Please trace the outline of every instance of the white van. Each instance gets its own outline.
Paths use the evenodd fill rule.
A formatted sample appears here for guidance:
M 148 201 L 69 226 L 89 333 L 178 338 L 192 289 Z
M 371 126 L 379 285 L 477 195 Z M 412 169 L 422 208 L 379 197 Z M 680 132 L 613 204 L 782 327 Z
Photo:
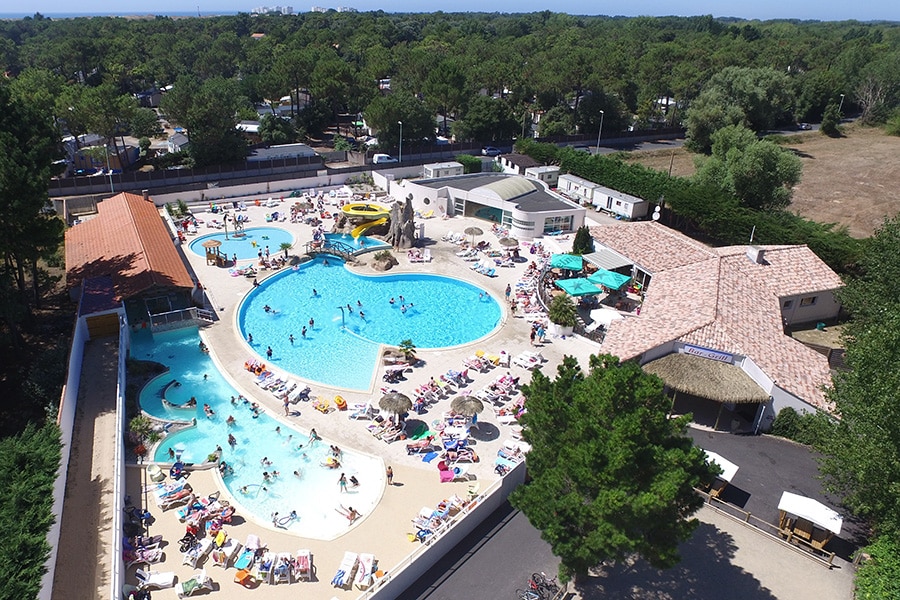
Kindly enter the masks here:
M 397 159 L 387 154 L 374 154 L 373 159 L 373 164 L 397 163 L 398 161 Z

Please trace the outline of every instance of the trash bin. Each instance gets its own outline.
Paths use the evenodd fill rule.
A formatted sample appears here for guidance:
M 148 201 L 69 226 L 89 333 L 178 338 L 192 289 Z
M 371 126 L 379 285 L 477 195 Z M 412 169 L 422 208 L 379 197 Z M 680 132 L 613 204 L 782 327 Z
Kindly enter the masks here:
M 817 322 L 816 327 L 817 330 L 820 331 L 825 331 L 826 325 L 824 322 Z

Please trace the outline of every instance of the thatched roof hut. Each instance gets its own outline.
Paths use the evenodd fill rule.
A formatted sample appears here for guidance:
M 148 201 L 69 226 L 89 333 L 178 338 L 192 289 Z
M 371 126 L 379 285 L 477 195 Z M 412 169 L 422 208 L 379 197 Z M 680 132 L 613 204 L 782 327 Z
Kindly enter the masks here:
M 659 376 L 668 387 L 681 392 L 723 403 L 757 403 L 766 402 L 770 396 L 738 366 L 683 353 L 673 353 L 646 363 L 642 367 L 645 372 Z

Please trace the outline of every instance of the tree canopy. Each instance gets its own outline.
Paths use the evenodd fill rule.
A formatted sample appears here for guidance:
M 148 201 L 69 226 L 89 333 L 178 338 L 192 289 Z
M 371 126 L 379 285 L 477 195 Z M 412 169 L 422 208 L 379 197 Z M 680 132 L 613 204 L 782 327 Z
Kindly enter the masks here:
M 605 355 L 591 357 L 589 372 L 584 374 L 573 357 L 566 357 L 553 380 L 534 370 L 532 381 L 522 389 L 528 400 L 528 410 L 523 417 L 523 436 L 532 447 L 526 458 L 530 479 L 509 497 L 513 506 L 522 510 L 561 560 L 560 577 L 565 580 L 585 574 L 605 560 L 618 560 L 637 554 L 658 568 L 669 568 L 680 561 L 676 546 L 690 536 L 698 522 L 691 517 L 704 502 L 692 489 L 712 480 L 715 474 L 702 453 L 684 433 L 691 416 L 668 419 L 669 402 L 659 378 L 645 374 L 636 362 L 620 363 L 616 357 Z

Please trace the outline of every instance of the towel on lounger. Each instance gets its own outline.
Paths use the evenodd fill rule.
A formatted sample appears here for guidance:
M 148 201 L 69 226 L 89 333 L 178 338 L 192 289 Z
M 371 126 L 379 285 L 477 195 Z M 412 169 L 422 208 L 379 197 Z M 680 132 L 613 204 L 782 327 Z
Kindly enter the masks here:
M 438 452 L 429 452 L 424 455 L 422 459 L 423 462 L 430 462 L 438 456 Z

